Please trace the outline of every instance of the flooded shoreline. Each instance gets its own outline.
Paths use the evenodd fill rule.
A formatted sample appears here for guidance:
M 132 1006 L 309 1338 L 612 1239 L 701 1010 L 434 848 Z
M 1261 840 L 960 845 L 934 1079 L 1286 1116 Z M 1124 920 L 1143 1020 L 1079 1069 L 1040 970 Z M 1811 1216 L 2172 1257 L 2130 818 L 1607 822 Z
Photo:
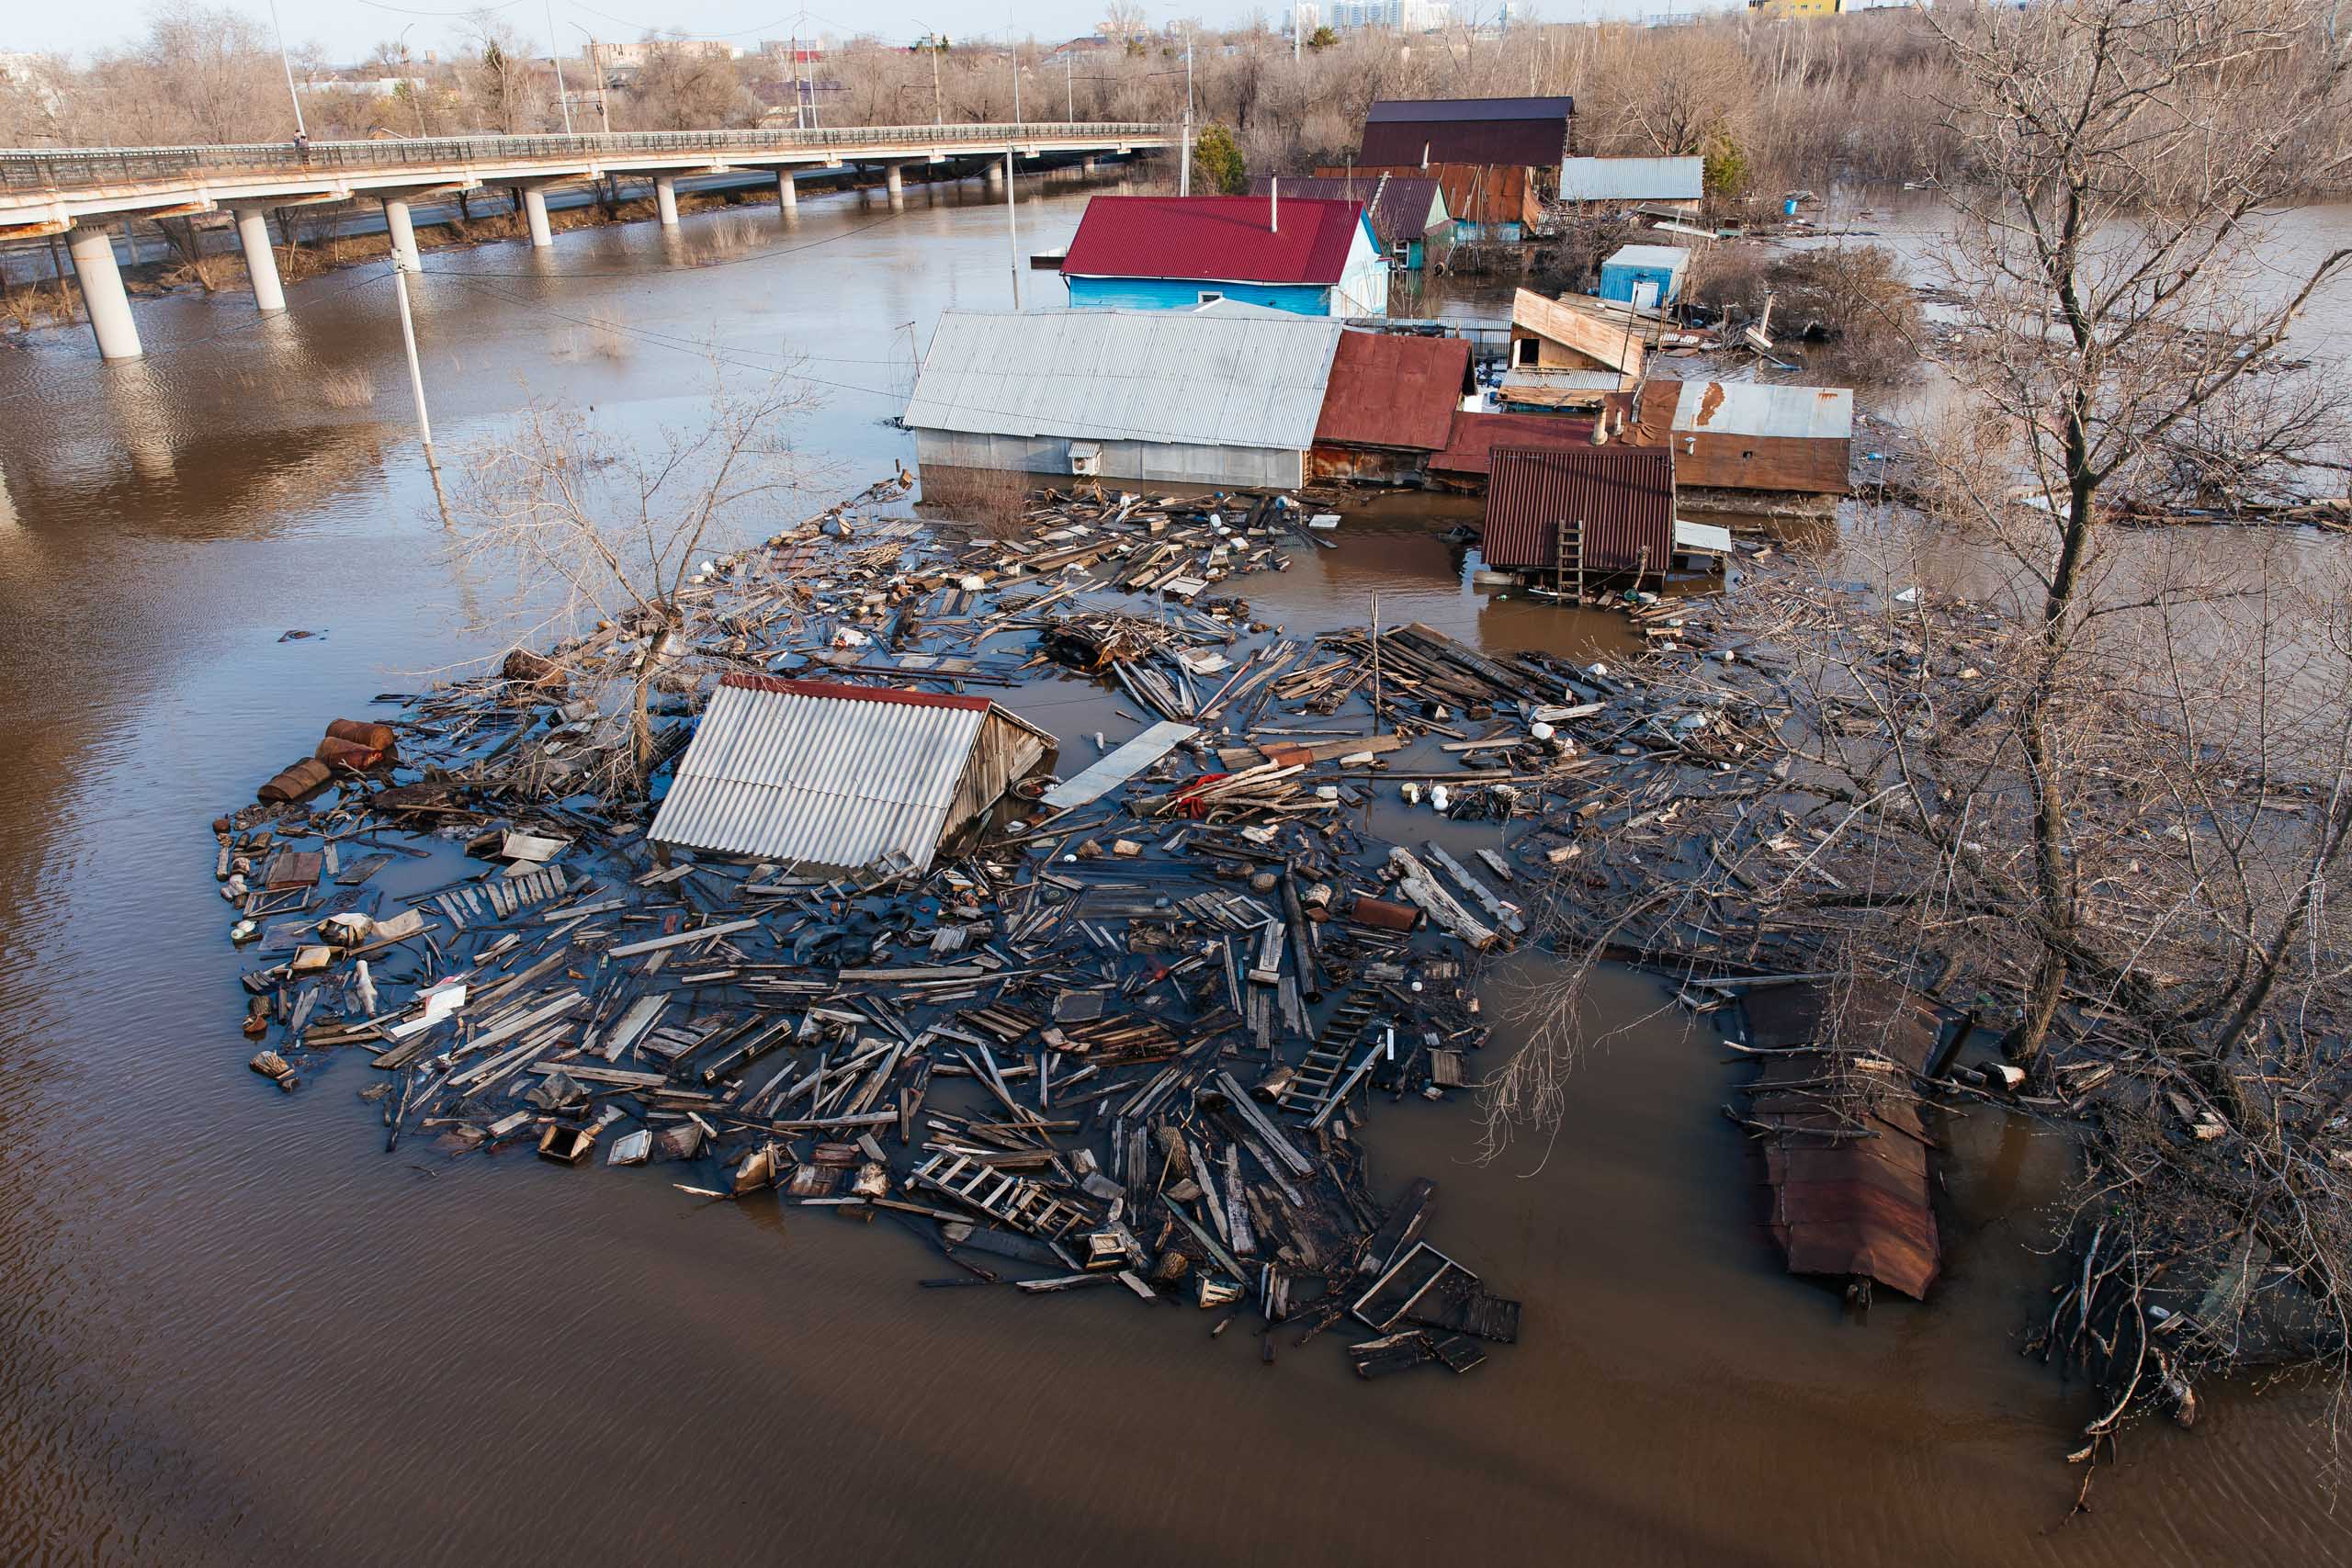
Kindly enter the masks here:
M 1416 1168 L 1436 1177 L 1462 1249 L 1538 1310 L 1508 1360 L 1471 1379 L 1358 1384 L 1340 1361 L 1295 1355 L 1264 1370 L 1248 1339 L 1196 1337 L 1106 1296 L 1032 1302 L 912 1288 L 936 1263 L 898 1233 L 730 1209 L 687 1216 L 662 1185 L 582 1181 L 524 1155 L 431 1173 L 379 1153 L 380 1122 L 346 1068 L 289 1103 L 243 1066 L 200 824 L 253 785 L 253 760 L 307 750 L 322 717 L 479 653 L 454 628 L 494 585 L 450 572 L 408 430 L 387 302 L 347 276 L 298 287 L 286 321 L 253 325 L 228 297 L 160 301 L 149 361 L 101 367 L 73 332 L 0 355 L 0 588 L 11 669 L 0 725 L 15 765 L 0 784 L 0 1122 L 13 1149 L 0 1179 L 0 1551 L 12 1558 L 328 1562 L 474 1561 L 499 1551 L 624 1562 L 681 1549 L 729 1558 L 846 1538 L 879 1560 L 1013 1561 L 1048 1551 L 1159 1560 L 1404 1562 L 1440 1549 L 1521 1561 L 1570 1554 L 1634 1562 L 2341 1561 L 2296 1392 L 2219 1393 L 2195 1433 L 2136 1433 L 2072 1524 L 2075 1393 L 2014 1349 L 2047 1284 L 2029 1245 L 2064 1150 L 2029 1125 L 1984 1113 L 1951 1124 L 1950 1275 L 1925 1306 L 1885 1303 L 1858 1329 L 1827 1291 L 1781 1274 L 1720 1104 L 1728 1076 L 1711 1038 L 1647 1027 L 1590 1065 L 1555 1145 L 1480 1166 L 1467 1110 L 1374 1104 L 1368 1136 L 1385 1198 Z M 837 395 L 800 438 L 864 481 L 905 452 L 886 420 L 907 384 L 910 338 L 944 303 L 1004 301 L 1001 212 L 911 199 L 906 215 L 861 231 L 853 202 L 808 204 L 799 237 L 822 247 L 710 276 L 669 270 L 655 236 L 608 230 L 564 236 L 546 269 L 512 246 L 499 289 L 427 279 L 419 310 L 437 432 L 451 446 L 497 427 L 529 396 L 592 401 L 647 428 L 690 415 L 709 376 L 700 342 L 764 363 L 800 351 Z M 1539 646 L 1555 612 L 1474 594 L 1441 540 L 1397 519 L 1251 588 L 1260 614 L 1301 630 L 1354 620 L 1374 587 L 1453 636 Z M 560 317 L 612 315 L 644 334 L 616 359 Z M 339 371 L 368 378 L 367 406 L 322 410 L 302 389 Z M 1602 1005 L 1631 1019 L 1659 1006 L 1650 981 L 1611 976 Z M 1075 225 L 1075 199 L 1023 202 L 1043 245 Z

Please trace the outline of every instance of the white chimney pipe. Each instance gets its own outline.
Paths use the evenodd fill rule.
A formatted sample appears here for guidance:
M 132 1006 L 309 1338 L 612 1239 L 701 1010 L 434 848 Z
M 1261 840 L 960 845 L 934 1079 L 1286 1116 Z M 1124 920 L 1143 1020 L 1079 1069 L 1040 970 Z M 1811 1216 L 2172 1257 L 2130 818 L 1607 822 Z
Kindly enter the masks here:
M 1278 189 L 1279 182 L 1278 176 L 1270 177 L 1270 231 L 1278 233 L 1279 230 Z

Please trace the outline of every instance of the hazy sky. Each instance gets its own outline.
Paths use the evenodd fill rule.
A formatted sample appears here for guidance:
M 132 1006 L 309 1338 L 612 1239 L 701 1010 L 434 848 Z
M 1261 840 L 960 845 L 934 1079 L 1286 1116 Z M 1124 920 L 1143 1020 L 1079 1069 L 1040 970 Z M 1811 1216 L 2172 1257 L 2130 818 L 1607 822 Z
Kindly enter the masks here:
M 749 44 L 794 34 L 859 33 L 911 40 L 934 26 L 949 37 L 1020 33 L 1053 39 L 1090 31 L 1103 14 L 1102 0 L 827 0 L 826 10 L 786 10 L 780 0 L 616 0 L 594 6 L 572 0 L 552 0 L 554 30 L 564 41 L 564 53 L 577 52 L 585 27 L 606 39 L 634 39 L 657 28 Z M 337 62 L 355 61 L 403 30 L 412 51 L 442 46 L 458 34 L 473 8 L 453 0 L 277 0 L 288 45 L 317 41 Z M 0 49 L 82 54 L 123 43 L 140 33 L 153 0 L 82 0 L 71 5 L 36 5 L 33 0 L 0 0 Z M 1541 0 L 1532 9 L 1546 21 L 1578 21 L 1723 7 L 1736 0 Z M 1238 22 L 1258 9 L 1277 19 L 1286 13 L 1286 0 L 1209 0 L 1180 6 L 1144 0 L 1153 23 L 1191 16 L 1213 25 Z M 549 30 L 549 0 L 511 0 L 494 10 L 542 49 Z M 266 26 L 269 0 L 225 0 Z

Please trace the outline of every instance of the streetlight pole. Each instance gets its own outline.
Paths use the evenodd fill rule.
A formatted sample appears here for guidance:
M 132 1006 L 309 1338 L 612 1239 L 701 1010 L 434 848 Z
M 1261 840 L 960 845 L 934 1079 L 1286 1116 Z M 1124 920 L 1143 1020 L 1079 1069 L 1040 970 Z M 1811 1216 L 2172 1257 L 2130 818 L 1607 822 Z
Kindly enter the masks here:
M 1014 149 L 1009 145 L 1005 157 L 1007 213 L 1013 306 L 1016 311 L 1021 309 L 1021 269 L 1017 233 Z
M 1075 123 L 1074 102 L 1074 55 L 1066 55 L 1066 122 Z
M 1023 123 L 1023 115 L 1021 100 L 1021 84 L 1022 67 L 1017 42 L 1012 49 L 1011 63 L 1015 107 L 1015 122 L 1017 127 Z
M 546 13 L 549 35 L 550 58 L 557 82 L 565 135 L 569 137 L 573 134 L 573 130 L 568 95 L 560 65 L 560 44 L 553 19 L 551 0 L 547 0 Z
M 596 83 L 601 130 L 608 136 L 611 132 L 608 98 L 605 77 L 601 62 L 601 45 L 595 35 L 577 22 L 570 22 L 577 30 L 581 30 L 589 42 L 589 57 Z
M 934 93 L 934 124 L 944 126 L 944 98 L 942 95 L 939 61 L 940 32 L 935 27 L 931 27 L 923 44 L 931 57 Z
M 297 125 L 297 136 L 307 140 L 307 132 L 299 96 L 285 43 L 282 28 L 278 16 L 276 0 L 271 0 L 270 8 L 274 30 Z

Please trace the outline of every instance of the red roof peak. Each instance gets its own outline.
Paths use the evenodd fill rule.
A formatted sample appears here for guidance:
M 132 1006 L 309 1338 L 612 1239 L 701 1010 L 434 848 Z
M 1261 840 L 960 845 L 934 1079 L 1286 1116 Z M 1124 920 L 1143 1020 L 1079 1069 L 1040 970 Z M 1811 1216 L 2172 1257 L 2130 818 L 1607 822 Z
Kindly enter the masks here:
M 1097 197 L 1091 200 L 1061 267 L 1065 275 L 1318 286 L 1339 283 L 1364 215 L 1363 201 L 1281 198 L 1278 205 L 1266 197 Z

